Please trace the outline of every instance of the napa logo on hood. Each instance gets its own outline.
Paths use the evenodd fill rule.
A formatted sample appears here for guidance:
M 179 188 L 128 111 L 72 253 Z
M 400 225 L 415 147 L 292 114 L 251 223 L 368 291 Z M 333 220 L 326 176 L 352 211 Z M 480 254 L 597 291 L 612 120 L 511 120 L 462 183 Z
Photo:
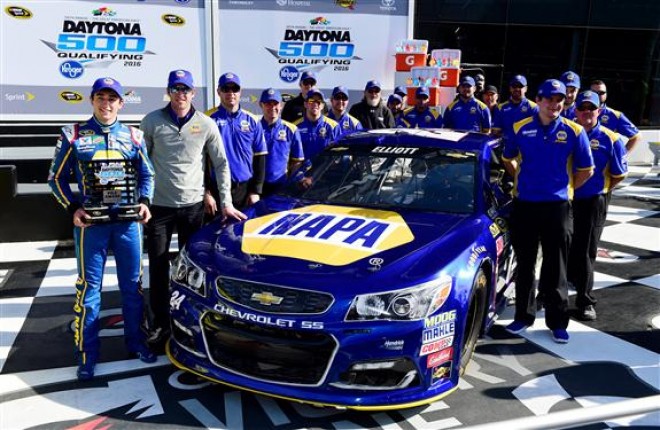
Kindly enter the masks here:
M 412 241 L 414 237 L 407 224 L 397 213 L 390 211 L 322 205 L 314 205 L 306 207 L 277 213 L 247 221 L 244 228 L 242 251 L 249 254 L 255 254 L 296 258 L 336 266 L 346 265 L 377 253 L 403 245 Z

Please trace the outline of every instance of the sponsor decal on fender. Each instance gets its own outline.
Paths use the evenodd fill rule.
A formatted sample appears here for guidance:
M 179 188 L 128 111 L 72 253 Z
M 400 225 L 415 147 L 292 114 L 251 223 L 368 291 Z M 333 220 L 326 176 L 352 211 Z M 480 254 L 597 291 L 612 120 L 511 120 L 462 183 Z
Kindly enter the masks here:
M 432 354 L 427 357 L 427 368 L 434 368 L 452 359 L 453 355 L 453 348 L 449 347 L 438 352 Z
M 451 371 L 452 363 L 453 362 L 449 361 L 437 367 L 433 368 L 432 375 L 432 384 L 440 383 L 447 380 L 451 378 Z
M 29 19 L 33 17 L 33 13 L 30 10 L 20 6 L 9 6 L 5 8 L 5 13 L 10 16 L 17 19 Z
M 440 351 L 453 345 L 454 336 L 449 336 L 436 341 L 426 344 L 422 344 L 420 351 L 420 356 L 424 356 L 432 353 Z
M 162 21 L 166 23 L 167 24 L 174 26 L 181 26 L 185 25 L 185 19 L 182 17 L 177 15 L 171 14 L 165 14 L 161 16 Z
M 397 213 L 389 211 L 322 205 L 314 205 L 303 208 L 281 212 L 247 221 L 244 230 L 242 252 L 253 254 L 298 258 L 308 261 L 336 266 L 346 265 L 380 252 L 397 247 L 412 241 L 414 237 L 408 226 Z

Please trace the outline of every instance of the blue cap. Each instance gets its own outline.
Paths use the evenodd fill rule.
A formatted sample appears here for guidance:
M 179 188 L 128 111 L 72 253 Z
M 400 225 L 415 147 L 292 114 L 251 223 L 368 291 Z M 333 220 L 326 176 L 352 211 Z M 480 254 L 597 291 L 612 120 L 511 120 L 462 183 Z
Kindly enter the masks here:
M 382 88 L 380 82 L 376 80 L 371 80 L 369 81 L 368 81 L 365 87 L 365 91 L 367 91 L 374 88 L 378 88 L 379 90 Z
M 303 71 L 300 78 L 300 82 L 304 81 L 309 79 L 314 80 L 315 84 L 318 82 L 316 73 L 312 71 Z
M 517 84 L 524 86 L 527 86 L 527 82 L 526 78 L 522 75 L 516 75 L 511 78 L 511 79 L 509 83 L 509 86 L 513 86 Z
M 234 84 L 238 86 L 240 88 L 241 86 L 240 79 L 237 74 L 230 72 L 228 72 L 220 76 L 218 83 L 218 87 L 222 87 L 230 84 Z
M 461 77 L 459 84 L 459 86 L 465 85 L 476 86 L 475 80 L 471 77 L 470 76 L 466 76 L 462 78 Z
M 592 91 L 588 90 L 581 93 L 577 96 L 576 101 L 576 106 L 580 107 L 579 106 L 584 103 L 592 103 L 596 108 L 600 107 L 600 100 L 598 94 Z
M 325 97 L 323 93 L 318 89 L 314 87 L 312 87 L 307 93 L 305 99 L 305 100 L 309 100 L 311 98 L 315 96 L 319 96 L 322 100 L 325 100 Z
M 555 79 L 548 79 L 539 87 L 537 95 L 538 97 L 542 97 L 549 98 L 555 95 L 561 95 L 566 97 L 566 88 L 564 84 L 560 81 Z
M 388 97 L 387 104 L 399 103 L 403 103 L 403 101 L 402 97 L 398 94 L 393 94 Z
M 263 103 L 272 102 L 274 101 L 279 103 L 282 102 L 282 98 L 281 93 L 277 90 L 273 88 L 268 88 L 264 90 L 263 91 L 260 98 L 260 102 Z
M 416 98 L 418 98 L 422 96 L 430 97 L 430 92 L 428 87 L 422 86 L 423 87 L 418 87 L 415 94 L 416 96 Z
M 109 77 L 104 78 L 100 78 L 95 81 L 92 88 L 91 96 L 94 96 L 94 94 L 104 89 L 108 89 L 114 91 L 123 100 L 123 89 L 121 85 L 118 81 L 114 79 Z
M 194 87 L 192 74 L 188 70 L 177 69 L 179 70 L 174 70 L 169 73 L 168 82 L 168 87 L 172 87 L 178 84 L 184 85 L 192 89 Z
M 344 86 L 337 86 L 333 88 L 332 93 L 332 95 L 333 99 L 336 95 L 340 94 L 344 94 L 347 98 L 349 96 L 349 92 L 347 88 Z
M 568 72 L 564 72 L 561 76 L 560 79 L 564 84 L 567 87 L 571 86 L 576 88 L 579 89 L 581 85 L 580 78 L 577 74 L 571 71 L 566 71 Z
M 398 95 L 403 98 L 403 97 L 407 96 L 407 90 L 405 86 L 397 86 L 394 90 L 394 94 Z

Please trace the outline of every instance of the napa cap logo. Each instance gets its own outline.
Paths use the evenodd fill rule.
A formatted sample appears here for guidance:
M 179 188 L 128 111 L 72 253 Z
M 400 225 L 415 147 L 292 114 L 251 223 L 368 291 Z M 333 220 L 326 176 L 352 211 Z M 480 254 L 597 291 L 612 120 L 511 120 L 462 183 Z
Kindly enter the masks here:
M 594 150 L 599 148 L 599 141 L 597 139 L 593 139 L 591 140 L 590 141 L 590 148 Z
M 174 26 L 183 26 L 185 23 L 185 19 L 182 17 L 177 15 L 171 14 L 165 14 L 161 16 L 162 21 L 167 24 Z
M 566 140 L 568 136 L 566 132 L 562 130 L 563 131 L 558 131 L 556 134 L 556 138 L 557 138 L 555 142 L 558 143 L 566 143 Z
M 33 17 L 33 13 L 29 10 L 23 7 L 19 6 L 9 6 L 5 8 L 5 12 L 10 16 L 17 19 L 29 19 Z
M 401 216 L 394 212 L 378 210 L 322 205 L 313 205 L 303 208 L 281 212 L 247 221 L 244 230 L 242 251 L 249 254 L 265 255 L 296 258 L 308 261 L 336 266 L 347 265 L 380 252 L 400 246 L 414 240 L 413 234 Z

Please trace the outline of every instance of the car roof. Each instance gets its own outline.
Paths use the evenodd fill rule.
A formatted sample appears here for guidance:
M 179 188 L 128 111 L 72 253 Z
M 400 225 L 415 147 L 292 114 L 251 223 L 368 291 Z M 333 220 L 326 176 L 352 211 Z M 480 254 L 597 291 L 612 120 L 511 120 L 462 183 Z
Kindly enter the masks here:
M 484 145 L 492 146 L 497 144 L 498 139 L 482 133 L 457 131 L 446 129 L 410 129 L 398 128 L 396 129 L 388 129 L 372 130 L 350 134 L 339 139 L 335 144 L 350 145 L 368 145 L 420 147 L 467 150 L 472 151 L 480 151 L 484 149 Z

